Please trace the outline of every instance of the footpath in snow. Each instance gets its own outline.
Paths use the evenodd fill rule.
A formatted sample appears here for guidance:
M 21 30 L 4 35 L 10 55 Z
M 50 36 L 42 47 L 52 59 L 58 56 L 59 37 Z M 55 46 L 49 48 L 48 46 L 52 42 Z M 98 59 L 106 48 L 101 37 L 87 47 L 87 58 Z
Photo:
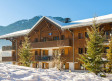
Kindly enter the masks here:
M 49 69 L 38 69 L 26 67 L 15 65 L 0 63 L 0 81 L 7 81 L 5 80 L 12 81 L 19 81 L 17 80 L 21 81 L 25 81 L 23 80 L 28 81 L 110 81 L 106 78 L 99 77 L 92 73 L 88 73 L 84 72 L 86 73 L 70 72 L 72 73 L 61 71 L 61 72 L 56 70 L 55 68 Z

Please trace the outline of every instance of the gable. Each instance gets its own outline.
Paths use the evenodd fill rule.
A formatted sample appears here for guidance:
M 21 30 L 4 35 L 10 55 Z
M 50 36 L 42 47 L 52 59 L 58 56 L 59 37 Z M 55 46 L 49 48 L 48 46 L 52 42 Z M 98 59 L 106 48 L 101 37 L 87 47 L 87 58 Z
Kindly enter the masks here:
M 33 33 L 40 31 L 42 32 L 55 31 L 60 31 L 62 29 L 60 27 L 48 20 L 49 19 L 44 18 L 44 19 L 40 21 L 40 23 L 33 28 L 29 34 L 30 35 Z

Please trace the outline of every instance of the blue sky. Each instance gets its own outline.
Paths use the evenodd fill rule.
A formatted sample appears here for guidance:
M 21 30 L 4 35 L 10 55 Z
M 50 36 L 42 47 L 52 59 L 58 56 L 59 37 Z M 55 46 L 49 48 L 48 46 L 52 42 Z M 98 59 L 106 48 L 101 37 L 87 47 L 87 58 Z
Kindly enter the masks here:
M 44 16 L 54 16 L 69 17 L 73 20 L 78 20 L 92 17 L 96 14 L 98 16 L 102 15 L 111 14 L 112 12 L 112 0 L 0 0 L 0 25 L 3 25 L 4 26 L 12 23 L 19 20 L 24 19 L 29 19 L 35 16 L 41 15 Z

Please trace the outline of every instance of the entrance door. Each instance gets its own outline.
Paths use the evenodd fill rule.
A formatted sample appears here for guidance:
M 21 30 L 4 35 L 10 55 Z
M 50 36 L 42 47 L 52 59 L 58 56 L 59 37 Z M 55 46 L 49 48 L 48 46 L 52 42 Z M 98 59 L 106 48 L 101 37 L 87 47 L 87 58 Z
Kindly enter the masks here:
M 69 69 L 69 63 L 65 63 L 65 69 Z

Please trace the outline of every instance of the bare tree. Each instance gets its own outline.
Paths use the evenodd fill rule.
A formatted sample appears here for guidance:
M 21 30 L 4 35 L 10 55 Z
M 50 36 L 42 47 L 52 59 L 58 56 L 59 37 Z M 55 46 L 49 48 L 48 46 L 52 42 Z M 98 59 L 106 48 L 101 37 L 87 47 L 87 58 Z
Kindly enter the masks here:
M 61 56 L 64 54 L 64 42 L 59 40 L 58 42 L 57 40 L 57 45 L 59 48 L 54 51 L 53 59 L 52 64 L 53 62 L 53 67 L 55 67 L 59 70 L 62 70 L 63 68 L 64 63 L 65 59 Z

